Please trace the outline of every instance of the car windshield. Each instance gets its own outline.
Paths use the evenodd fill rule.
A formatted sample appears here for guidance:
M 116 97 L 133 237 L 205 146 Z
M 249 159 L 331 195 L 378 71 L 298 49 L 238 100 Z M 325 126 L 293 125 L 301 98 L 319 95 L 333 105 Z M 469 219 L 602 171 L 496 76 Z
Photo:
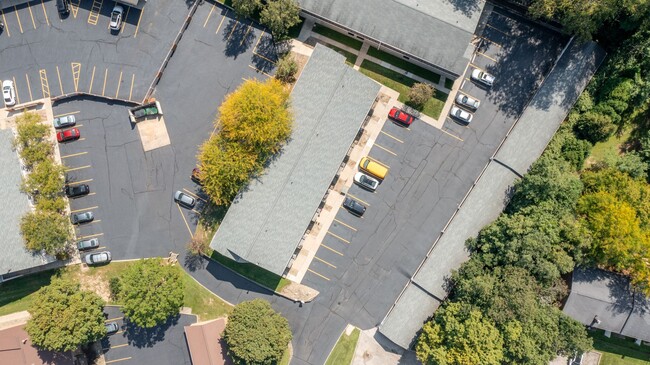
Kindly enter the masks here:
M 463 103 L 467 103 L 468 102 L 468 98 L 467 96 L 463 96 L 461 100 L 462 100 Z

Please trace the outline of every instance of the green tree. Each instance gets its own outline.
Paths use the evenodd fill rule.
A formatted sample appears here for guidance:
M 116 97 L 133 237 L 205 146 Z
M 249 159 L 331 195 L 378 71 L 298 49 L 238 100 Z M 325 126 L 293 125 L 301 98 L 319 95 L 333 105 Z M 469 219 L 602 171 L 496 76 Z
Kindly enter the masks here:
M 435 92 L 434 88 L 430 85 L 425 83 L 415 83 L 410 89 L 408 95 L 408 99 L 407 104 L 417 109 L 422 108 L 427 102 L 427 101 L 433 97 Z
M 34 167 L 33 171 L 23 179 L 22 189 L 25 193 L 33 195 L 37 202 L 40 198 L 50 199 L 54 199 L 61 196 L 64 185 L 64 167 L 55 163 L 52 159 L 46 159 Z
M 295 0 L 269 0 L 266 6 L 261 12 L 260 17 L 260 21 L 270 29 L 274 38 L 280 40 L 284 39 L 288 33 L 289 29 L 300 22 L 299 15 L 299 7 Z
M 48 211 L 31 212 L 22 217 L 20 228 L 27 249 L 31 251 L 39 251 L 44 250 L 47 254 L 52 255 L 60 254 L 64 251 L 67 244 L 72 238 L 72 232 L 70 223 L 67 217 L 57 213 Z
M 178 314 L 180 308 L 183 304 L 184 296 L 183 282 L 179 269 L 173 266 L 165 265 L 158 259 L 143 259 L 130 266 L 119 275 L 119 283 L 112 286 L 120 288 L 117 298 L 122 305 L 122 309 L 125 316 L 136 325 L 143 328 L 150 328 L 163 323 L 171 316 Z
M 417 358 L 424 364 L 470 365 L 478 364 L 489 365 L 500 365 L 503 358 L 503 339 L 501 334 L 492 322 L 483 316 L 481 312 L 467 304 L 451 302 L 440 308 L 436 313 L 433 320 L 425 324 L 420 335 L 417 340 L 416 349 Z
M 51 144 L 47 139 L 50 133 L 50 127 L 42 123 L 39 115 L 31 112 L 27 112 L 16 118 L 16 128 L 17 130 L 16 137 L 13 143 L 15 147 L 19 148 L 21 157 L 24 163 L 28 169 L 32 169 L 37 164 L 44 161 L 51 156 L 53 149 Z
M 237 14 L 241 15 L 248 18 L 252 17 L 262 6 L 261 0 L 232 0 L 232 6 Z
M 298 70 L 298 65 L 293 57 L 289 51 L 283 56 L 279 59 L 276 65 L 276 70 L 275 77 L 279 80 L 284 83 L 291 83 L 295 81 L 295 75 Z
M 615 163 L 618 170 L 625 173 L 634 179 L 641 179 L 645 181 L 648 177 L 647 173 L 649 168 L 648 164 L 642 157 L 639 153 L 633 152 L 628 152 L 618 158 Z
M 26 326 L 26 330 L 31 340 L 37 347 L 47 350 L 63 352 L 74 350 L 81 346 L 98 340 L 105 336 L 106 332 L 104 325 L 103 306 L 105 302 L 95 293 L 81 289 L 79 284 L 71 281 L 55 278 L 49 285 L 42 288 L 36 293 L 32 304 L 29 309 L 31 316 Z
M 219 205 L 228 205 L 235 197 L 238 192 L 246 183 L 253 173 L 261 169 L 261 162 L 257 154 L 248 147 L 244 145 L 236 143 L 229 143 L 219 136 L 215 136 L 207 141 L 201 146 L 198 157 L 201 173 L 201 179 L 204 190 L 214 204 Z
M 574 126 L 574 131 L 579 138 L 587 140 L 592 143 L 594 143 L 606 140 L 617 129 L 610 115 L 604 113 L 600 113 L 596 111 L 590 111 L 581 115 Z
M 287 320 L 278 313 L 273 310 L 269 302 L 261 299 L 255 299 L 251 301 L 246 301 L 236 305 L 228 320 L 224 333 L 224 338 L 228 346 L 229 353 L 233 358 L 236 364 L 253 364 L 268 365 L 275 364 L 280 360 L 292 337 L 291 330 Z

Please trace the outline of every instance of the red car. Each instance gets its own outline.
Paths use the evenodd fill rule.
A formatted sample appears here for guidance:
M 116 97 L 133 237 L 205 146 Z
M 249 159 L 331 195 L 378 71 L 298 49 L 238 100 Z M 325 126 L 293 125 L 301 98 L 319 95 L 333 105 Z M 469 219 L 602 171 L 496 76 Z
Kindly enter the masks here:
M 64 142 L 77 139 L 80 137 L 80 133 L 78 129 L 77 128 L 73 128 L 63 131 L 59 132 L 56 134 L 58 143 L 59 142 Z
M 396 121 L 404 124 L 408 126 L 409 125 L 415 120 L 415 117 L 401 110 L 396 107 L 393 107 L 388 114 L 390 118 Z

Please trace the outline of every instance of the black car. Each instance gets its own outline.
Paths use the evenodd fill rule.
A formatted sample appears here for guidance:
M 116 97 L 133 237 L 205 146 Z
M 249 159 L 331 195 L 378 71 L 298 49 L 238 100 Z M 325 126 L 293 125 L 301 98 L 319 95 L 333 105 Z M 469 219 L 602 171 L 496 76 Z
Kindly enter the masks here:
M 89 194 L 90 190 L 88 185 L 86 184 L 80 184 L 82 185 L 72 186 L 66 186 L 65 189 L 65 193 L 67 197 L 72 198 L 83 196 Z
M 351 213 L 358 216 L 362 216 L 365 212 L 366 211 L 366 207 L 360 203 L 353 199 L 349 197 L 345 197 L 345 199 L 343 203 L 343 206 Z
M 57 9 L 61 17 L 67 16 L 69 13 L 69 5 L 68 0 L 56 0 L 56 3 Z

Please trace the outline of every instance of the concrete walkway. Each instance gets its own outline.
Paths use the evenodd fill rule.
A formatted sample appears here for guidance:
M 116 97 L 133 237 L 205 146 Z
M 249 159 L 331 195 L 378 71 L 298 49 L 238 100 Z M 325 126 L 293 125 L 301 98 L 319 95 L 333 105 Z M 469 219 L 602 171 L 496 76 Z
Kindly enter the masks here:
M 2 330 L 13 327 L 26 324 L 31 317 L 28 311 L 23 311 L 19 312 L 13 313 L 0 317 L 0 330 Z

